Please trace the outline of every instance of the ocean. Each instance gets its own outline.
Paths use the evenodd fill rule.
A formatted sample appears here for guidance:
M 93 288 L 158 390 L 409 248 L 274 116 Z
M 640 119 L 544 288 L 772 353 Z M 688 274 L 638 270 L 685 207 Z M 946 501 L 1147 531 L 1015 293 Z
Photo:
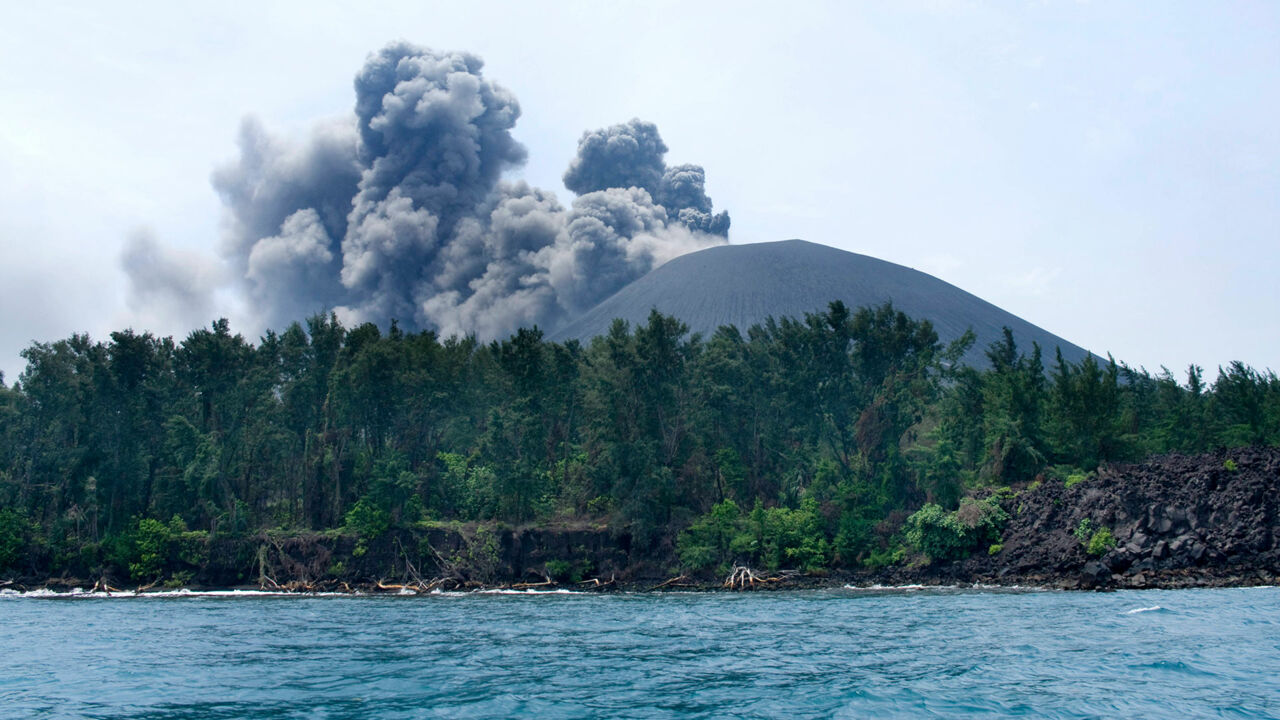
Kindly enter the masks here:
M 278 596 L 254 593 L 172 593 L 141 597 L 0 593 L 0 716 L 16 718 L 866 718 L 973 717 L 1280 718 L 1280 588 L 1216 589 L 1075 593 L 1051 591 L 911 587 L 784 592 L 624 594 L 485 592 L 408 596 Z

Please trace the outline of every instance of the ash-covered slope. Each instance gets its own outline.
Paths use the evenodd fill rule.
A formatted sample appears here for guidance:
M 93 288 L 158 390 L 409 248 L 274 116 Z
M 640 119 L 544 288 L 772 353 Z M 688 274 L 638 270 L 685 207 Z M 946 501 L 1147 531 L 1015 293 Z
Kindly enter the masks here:
M 855 308 L 889 302 L 913 318 L 930 320 L 945 344 L 972 328 L 978 340 L 962 360 L 977 367 L 986 366 L 985 348 L 1002 337 L 1002 327 L 1010 327 L 1020 348 L 1029 352 L 1034 341 L 1041 346 L 1047 366 L 1052 363 L 1055 349 L 1060 347 L 1066 360 L 1077 363 L 1087 355 L 1087 351 L 967 292 L 927 274 L 889 262 L 801 240 L 768 243 L 720 246 L 681 256 L 652 271 L 550 335 L 555 341 L 576 338 L 585 342 L 608 331 L 613 318 L 623 318 L 634 325 L 645 321 L 652 308 L 681 319 L 694 331 L 708 337 L 719 326 L 732 324 L 743 330 L 770 317 L 801 316 L 824 309 L 835 299 Z

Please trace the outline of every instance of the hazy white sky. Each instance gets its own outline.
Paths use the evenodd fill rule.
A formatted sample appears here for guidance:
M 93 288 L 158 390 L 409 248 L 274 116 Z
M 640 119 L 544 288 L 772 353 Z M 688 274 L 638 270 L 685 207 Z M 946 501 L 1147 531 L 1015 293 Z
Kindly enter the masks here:
M 127 325 L 183 336 L 190 328 L 153 326 L 157 315 L 127 307 L 119 255 L 127 239 L 141 230 L 194 253 L 216 253 L 221 207 L 208 179 L 213 168 L 233 158 L 240 119 L 250 113 L 275 132 L 300 137 L 319 120 L 349 115 L 354 99 L 351 82 L 367 55 L 394 39 L 483 56 L 486 76 L 514 92 L 524 112 L 515 134 L 530 150 L 521 177 L 570 199 L 559 180 L 583 131 L 639 117 L 656 123 L 669 147 L 668 162 L 703 164 L 716 208 L 730 210 L 734 244 L 797 237 L 883 258 L 932 273 L 1090 350 L 1146 367 L 1216 366 L 1233 359 L 1280 369 L 1280 5 L 1269 2 L 1201 3 L 1098 2 L 970 3 L 938 1 L 909 3 L 808 3 L 781 11 L 779 3 L 366 3 L 358 10 L 330 10 L 317 3 L 225 3 L 194 11 L 174 2 L 7 7 L 0 39 L 0 370 L 15 380 L 23 346 L 86 331 L 97 337 Z M 242 311 L 228 292 L 217 312 L 235 319 Z

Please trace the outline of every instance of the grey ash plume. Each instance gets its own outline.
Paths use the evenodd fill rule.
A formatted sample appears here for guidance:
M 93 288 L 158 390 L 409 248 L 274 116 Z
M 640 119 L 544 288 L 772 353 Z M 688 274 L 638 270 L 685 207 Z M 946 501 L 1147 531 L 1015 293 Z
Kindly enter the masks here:
M 584 134 L 564 180 L 576 197 L 566 209 L 552 193 L 502 178 L 525 160 L 526 151 L 510 134 L 521 113 L 515 96 L 484 77 L 482 60 L 468 53 L 433 51 L 400 42 L 373 53 L 355 78 L 355 115 L 344 121 L 321 126 L 301 143 L 273 137 L 251 118 L 240 127 L 239 158 L 214 172 L 212 181 L 225 207 L 223 257 L 262 327 L 277 327 L 323 309 L 333 309 L 348 322 L 397 320 L 403 325 L 491 339 L 533 324 L 551 329 L 675 256 L 727 241 L 728 213 L 715 214 L 699 165 L 666 166 L 666 147 L 653 124 L 637 120 Z M 146 254 L 134 249 L 125 264 L 136 288 L 180 286 L 180 280 L 143 276 L 185 266 L 138 260 Z

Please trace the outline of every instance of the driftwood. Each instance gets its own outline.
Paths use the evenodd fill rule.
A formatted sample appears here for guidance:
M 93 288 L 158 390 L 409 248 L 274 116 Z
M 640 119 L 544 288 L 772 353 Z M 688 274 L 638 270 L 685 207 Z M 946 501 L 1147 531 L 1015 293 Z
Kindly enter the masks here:
M 389 584 L 379 580 L 375 586 L 377 589 L 385 591 L 397 591 L 395 592 L 409 591 L 415 593 L 421 592 L 422 589 L 421 585 L 399 584 Z
M 266 590 L 269 582 L 271 589 L 280 590 L 284 589 L 276 580 L 267 573 L 267 550 L 265 545 L 260 545 L 258 552 L 259 577 L 258 579 L 259 589 Z
M 765 576 L 757 573 L 747 566 L 738 565 L 733 567 L 732 571 L 723 583 L 723 587 L 727 589 L 741 590 L 754 589 L 768 585 L 784 582 L 797 574 L 795 571 L 783 571 L 773 576 Z
M 109 594 L 123 592 L 120 589 L 112 587 L 106 583 L 105 579 L 100 578 L 93 587 L 90 592 L 96 592 L 101 590 Z
M 399 537 L 395 537 L 395 543 L 400 552 L 405 562 L 406 572 L 410 577 L 416 587 L 420 589 L 424 588 L 426 584 L 421 576 L 410 560 L 406 551 L 401 542 Z
M 613 574 L 609 580 L 605 581 L 597 577 L 576 583 L 581 586 L 588 586 L 592 589 L 601 589 L 610 586 L 616 586 L 616 574 Z
M 515 583 L 510 586 L 511 589 L 529 589 L 545 587 L 551 587 L 557 584 L 553 581 L 548 579 L 541 582 L 529 583 Z
M 681 587 L 690 585 L 686 582 L 689 578 L 683 574 L 669 579 L 648 589 L 651 591 L 669 587 Z

